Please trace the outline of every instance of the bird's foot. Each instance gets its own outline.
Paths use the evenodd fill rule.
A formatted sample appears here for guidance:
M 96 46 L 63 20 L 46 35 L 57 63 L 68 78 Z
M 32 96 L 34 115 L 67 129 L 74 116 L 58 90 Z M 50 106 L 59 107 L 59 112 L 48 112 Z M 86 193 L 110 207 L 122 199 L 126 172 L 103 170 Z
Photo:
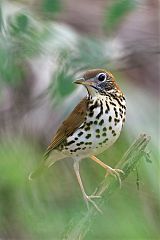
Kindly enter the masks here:
M 115 178 L 119 180 L 120 188 L 121 186 L 121 182 L 120 173 L 124 174 L 124 172 L 120 169 L 114 169 L 109 166 L 105 164 L 96 157 L 92 155 L 93 156 L 90 156 L 91 159 L 103 167 L 107 172 L 105 176 L 105 177 L 109 176 L 107 175 L 110 174 L 114 176 Z
M 110 167 L 107 165 L 106 166 L 106 170 L 107 172 L 105 176 L 106 177 L 110 174 L 116 178 L 117 179 L 118 179 L 120 186 L 121 189 L 121 182 L 120 173 L 123 174 L 124 174 L 123 170 L 119 169 L 114 169 Z
M 90 203 L 95 207 L 98 212 L 102 213 L 101 209 L 100 209 L 94 201 L 93 199 L 100 198 L 102 197 L 98 195 L 91 195 L 89 196 L 86 194 L 83 196 L 87 206 L 87 207 L 89 211 L 89 203 Z

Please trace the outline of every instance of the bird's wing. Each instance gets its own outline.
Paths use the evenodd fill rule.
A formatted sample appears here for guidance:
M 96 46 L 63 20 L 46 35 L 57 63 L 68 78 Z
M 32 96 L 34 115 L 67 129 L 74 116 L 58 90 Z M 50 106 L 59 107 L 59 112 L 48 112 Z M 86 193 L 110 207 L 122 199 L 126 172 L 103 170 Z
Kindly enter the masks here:
M 29 179 L 31 180 L 37 177 L 42 174 L 45 170 L 46 169 L 56 162 L 56 158 L 55 160 L 53 155 L 53 159 L 48 158 L 52 150 L 56 149 L 58 146 L 66 140 L 66 138 L 76 131 L 84 121 L 85 118 L 88 105 L 88 99 L 86 98 L 84 98 L 75 108 L 68 117 L 61 125 L 58 129 L 51 143 L 48 147 L 46 153 L 44 154 L 44 158 L 39 167 L 33 172 L 29 175 Z
M 58 147 L 59 145 L 65 141 L 67 137 L 68 137 L 75 132 L 78 128 L 84 121 L 85 118 L 88 105 L 88 100 L 89 99 L 85 98 L 81 100 L 81 101 L 74 109 L 68 117 L 61 125 L 58 129 L 51 143 L 48 147 L 46 153 L 44 154 L 45 158 L 48 157 L 49 153 L 54 149 Z

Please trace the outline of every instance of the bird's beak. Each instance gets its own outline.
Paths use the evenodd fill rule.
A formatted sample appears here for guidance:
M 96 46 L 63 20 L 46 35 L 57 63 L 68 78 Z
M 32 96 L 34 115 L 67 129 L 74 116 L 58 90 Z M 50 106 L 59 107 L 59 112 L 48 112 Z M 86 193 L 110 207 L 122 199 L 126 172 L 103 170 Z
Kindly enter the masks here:
M 82 78 L 75 80 L 74 83 L 79 84 L 81 84 L 87 86 L 93 86 L 94 84 L 95 83 L 91 80 L 86 80 L 83 78 Z

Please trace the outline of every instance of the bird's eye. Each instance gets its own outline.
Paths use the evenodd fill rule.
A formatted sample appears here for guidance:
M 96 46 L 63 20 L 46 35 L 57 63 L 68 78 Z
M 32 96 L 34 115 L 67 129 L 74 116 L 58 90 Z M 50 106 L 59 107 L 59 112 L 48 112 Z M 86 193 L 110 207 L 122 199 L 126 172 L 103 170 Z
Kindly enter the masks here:
M 100 73 L 100 75 L 99 73 L 97 77 L 99 81 L 104 81 L 106 78 L 106 74 L 104 73 Z

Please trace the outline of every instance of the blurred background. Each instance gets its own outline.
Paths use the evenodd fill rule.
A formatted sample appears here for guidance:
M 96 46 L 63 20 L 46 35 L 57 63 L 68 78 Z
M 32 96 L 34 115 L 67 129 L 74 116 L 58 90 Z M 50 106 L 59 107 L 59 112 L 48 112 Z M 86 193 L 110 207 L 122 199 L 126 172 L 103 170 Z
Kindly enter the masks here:
M 71 159 L 66 159 L 58 162 L 36 181 L 28 182 L 28 175 L 38 164 L 57 127 L 85 94 L 83 89 L 72 84 L 73 79 L 84 71 L 91 68 L 105 68 L 113 72 L 117 81 L 127 98 L 127 120 L 122 133 L 115 145 L 99 156 L 101 160 L 114 167 L 132 142 L 141 133 L 145 133 L 151 136 L 151 141 L 148 147 L 148 161 L 142 158 L 137 167 L 139 176 L 139 191 L 136 185 L 136 170 L 123 182 L 123 186 L 110 199 L 103 210 L 104 214 L 97 216 L 92 227 L 86 236 L 86 240 L 127 239 L 143 240 L 150 239 L 154 240 L 159 239 L 160 205 L 159 207 L 160 193 L 159 134 L 158 122 L 159 114 L 159 35 L 158 22 L 159 0 L 83 0 L 79 1 L 69 0 L 36 0 L 8 1 L 2 0 L 0 4 L 0 239 L 29 240 L 52 239 L 57 240 L 62 238 L 70 220 L 79 219 L 86 210 L 74 172 Z M 88 159 L 81 162 L 81 173 L 88 193 L 92 193 L 105 174 L 104 170 Z

